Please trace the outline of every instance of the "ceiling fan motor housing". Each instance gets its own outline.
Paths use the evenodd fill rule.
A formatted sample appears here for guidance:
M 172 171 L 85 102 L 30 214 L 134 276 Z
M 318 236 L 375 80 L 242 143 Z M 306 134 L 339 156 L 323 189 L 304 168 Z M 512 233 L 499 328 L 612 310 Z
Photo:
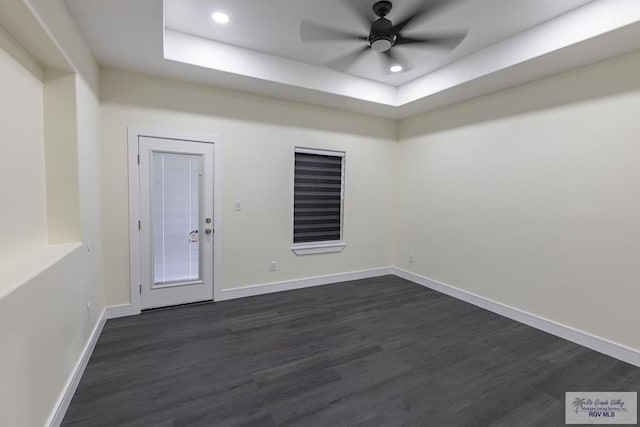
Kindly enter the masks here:
M 376 16 L 383 17 L 384 17 L 389 14 L 393 6 L 391 2 L 390 1 L 382 0 L 384 1 L 379 1 L 374 4 L 373 6 L 373 10 Z
M 384 52 L 390 49 L 395 44 L 397 36 L 393 28 L 393 25 L 391 21 L 383 17 L 381 17 L 372 24 L 371 31 L 369 37 L 369 43 L 372 49 L 378 52 Z

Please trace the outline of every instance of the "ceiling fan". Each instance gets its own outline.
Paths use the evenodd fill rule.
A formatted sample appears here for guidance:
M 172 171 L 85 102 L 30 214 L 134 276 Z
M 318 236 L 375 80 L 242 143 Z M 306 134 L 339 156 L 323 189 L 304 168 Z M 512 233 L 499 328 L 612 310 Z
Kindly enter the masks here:
M 433 34 L 422 36 L 404 36 L 404 32 L 409 29 L 419 20 L 434 14 L 443 7 L 451 5 L 458 0 L 424 0 L 407 16 L 401 19 L 395 24 L 387 18 L 393 7 L 392 1 L 378 1 L 372 6 L 373 16 L 368 6 L 357 0 L 342 0 L 350 8 L 363 23 L 370 27 L 369 34 L 361 34 L 307 21 L 302 21 L 300 29 L 302 41 L 307 42 L 340 41 L 359 40 L 364 42 L 362 47 L 324 65 L 340 71 L 346 71 L 363 55 L 370 50 L 380 53 L 384 63 L 384 73 L 404 71 L 410 69 L 409 65 L 394 50 L 395 46 L 408 45 L 418 45 L 433 46 L 452 50 L 462 42 L 467 35 L 467 31 L 451 34 Z

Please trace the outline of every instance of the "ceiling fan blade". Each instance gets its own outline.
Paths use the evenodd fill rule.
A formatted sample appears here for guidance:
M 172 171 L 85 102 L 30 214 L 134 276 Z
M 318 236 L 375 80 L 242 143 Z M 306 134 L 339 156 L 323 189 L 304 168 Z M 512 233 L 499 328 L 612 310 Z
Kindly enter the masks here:
M 367 36 L 360 35 L 354 32 L 345 31 L 343 30 L 326 26 L 307 21 L 302 21 L 300 27 L 300 33 L 302 41 L 309 42 L 335 41 L 356 40 L 367 40 Z
M 333 69 L 344 72 L 348 69 L 363 55 L 371 48 L 367 45 L 364 45 L 363 47 L 346 55 L 340 57 L 326 64 L 325 65 Z
M 409 63 L 398 55 L 399 54 L 392 49 L 390 49 L 382 53 L 381 57 L 383 58 L 383 74 L 391 74 L 391 67 L 398 65 L 402 67 L 402 71 L 407 71 L 411 69 Z
M 453 49 L 459 45 L 467 36 L 467 32 L 462 33 L 437 36 L 409 37 L 399 36 L 395 44 L 398 45 L 411 45 L 422 44 L 434 46 L 449 49 Z
M 343 2 L 346 6 L 356 17 L 364 27 L 368 30 L 375 19 L 373 13 L 370 1 L 356 0 L 343 0 Z
M 414 24 L 416 20 L 420 20 L 428 15 L 436 13 L 440 9 L 452 6 L 462 0 L 425 0 L 407 16 L 397 22 L 394 26 L 395 32 L 400 32 L 406 28 Z

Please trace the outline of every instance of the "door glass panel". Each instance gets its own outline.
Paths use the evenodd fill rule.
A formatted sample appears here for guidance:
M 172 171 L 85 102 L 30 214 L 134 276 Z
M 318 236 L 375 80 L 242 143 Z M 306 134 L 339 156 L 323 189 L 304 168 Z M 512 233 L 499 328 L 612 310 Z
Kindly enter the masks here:
M 154 284 L 159 285 L 200 280 L 200 248 L 199 223 L 201 204 L 200 197 L 202 156 L 198 155 L 189 155 L 154 152 L 152 158 L 152 185 L 151 198 L 153 229 L 153 258 Z

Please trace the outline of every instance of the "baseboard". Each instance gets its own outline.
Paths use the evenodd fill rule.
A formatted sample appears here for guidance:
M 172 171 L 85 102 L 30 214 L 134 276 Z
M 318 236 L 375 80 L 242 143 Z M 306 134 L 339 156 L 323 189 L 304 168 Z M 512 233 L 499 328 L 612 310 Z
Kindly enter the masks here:
M 56 427 L 60 426 L 66 413 L 80 381 L 97 342 L 107 319 L 105 309 L 102 313 L 93 329 L 87 342 L 61 394 L 46 425 L 52 427 Z
M 123 305 L 111 306 L 106 308 L 105 313 L 106 320 L 114 319 L 117 318 L 130 316 L 140 314 L 140 310 L 135 310 L 131 304 L 121 304 Z
M 380 268 L 343 273 L 320 276 L 308 278 L 286 281 L 255 285 L 244 287 L 225 289 L 216 293 L 216 301 L 222 301 L 279 292 L 306 288 L 311 287 L 348 281 L 384 276 L 393 274 L 393 267 Z
M 215 292 L 215 301 L 223 301 L 266 294 L 329 284 L 389 275 L 393 274 L 393 267 L 382 268 L 335 274 L 301 279 L 263 284 L 254 285 L 243 287 L 220 290 Z M 121 305 L 108 307 L 106 310 L 106 320 L 140 314 L 140 311 L 136 311 L 131 304 L 123 304 Z
M 447 295 L 535 328 L 620 360 L 636 366 L 640 367 L 640 351 L 631 348 L 605 339 L 571 327 L 527 312 L 457 288 L 435 280 L 398 268 L 393 268 L 393 274 L 397 276 Z
M 216 291 L 215 300 L 222 301 L 329 284 L 388 275 L 394 275 L 511 319 L 607 355 L 631 364 L 640 367 L 640 351 L 605 339 L 571 327 L 527 312 L 417 274 L 395 267 L 381 268 L 336 274 L 286 281 L 255 285 Z M 108 308 L 105 315 L 106 319 L 140 314 L 127 304 Z

